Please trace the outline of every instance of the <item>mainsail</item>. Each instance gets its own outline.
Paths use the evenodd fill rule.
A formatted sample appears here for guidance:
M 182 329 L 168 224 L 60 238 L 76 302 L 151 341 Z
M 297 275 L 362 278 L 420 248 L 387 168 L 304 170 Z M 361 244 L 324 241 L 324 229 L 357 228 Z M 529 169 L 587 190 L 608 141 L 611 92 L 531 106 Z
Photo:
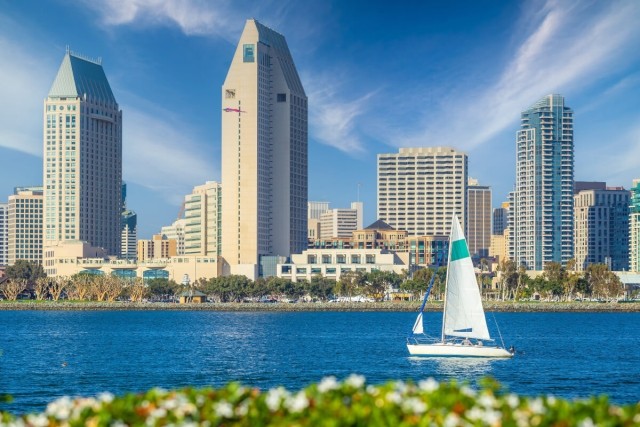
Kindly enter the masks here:
M 479 290 L 465 237 L 462 231 L 458 218 L 454 215 L 450 238 L 448 267 L 443 326 L 443 337 L 448 336 L 466 337 L 480 339 L 490 339 Z
M 418 315 L 414 325 L 412 331 L 415 334 L 422 334 L 424 333 L 423 320 L 423 315 L 421 311 Z

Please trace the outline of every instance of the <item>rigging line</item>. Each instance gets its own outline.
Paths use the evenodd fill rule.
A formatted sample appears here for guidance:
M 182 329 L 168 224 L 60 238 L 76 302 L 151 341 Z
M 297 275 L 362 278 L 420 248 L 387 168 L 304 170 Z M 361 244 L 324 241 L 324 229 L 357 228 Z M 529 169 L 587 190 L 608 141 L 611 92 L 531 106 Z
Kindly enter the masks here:
M 503 348 L 505 348 L 504 342 L 502 337 L 498 323 L 496 319 L 495 318 L 495 313 L 493 312 L 491 312 L 492 316 L 498 332 L 502 345 Z

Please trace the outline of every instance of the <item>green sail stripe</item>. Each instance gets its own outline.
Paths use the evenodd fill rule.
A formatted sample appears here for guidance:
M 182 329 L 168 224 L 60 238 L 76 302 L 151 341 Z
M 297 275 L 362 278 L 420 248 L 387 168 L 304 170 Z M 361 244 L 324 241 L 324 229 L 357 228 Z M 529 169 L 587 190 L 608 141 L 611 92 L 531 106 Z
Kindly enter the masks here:
M 453 242 L 452 246 L 450 262 L 469 257 L 470 256 L 467 245 L 465 239 L 461 239 Z

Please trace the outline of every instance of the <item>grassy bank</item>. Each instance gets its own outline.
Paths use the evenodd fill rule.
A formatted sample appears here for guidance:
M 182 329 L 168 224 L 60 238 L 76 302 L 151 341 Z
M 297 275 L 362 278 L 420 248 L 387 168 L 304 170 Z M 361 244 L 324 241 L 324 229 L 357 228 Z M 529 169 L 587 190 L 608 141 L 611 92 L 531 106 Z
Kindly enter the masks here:
M 366 302 L 312 303 L 218 303 L 193 304 L 157 303 L 108 302 L 84 301 L 46 301 L 22 300 L 20 301 L 0 301 L 0 310 L 73 310 L 77 311 L 112 310 L 158 310 L 221 311 L 268 311 L 285 312 L 312 311 L 399 311 L 414 312 L 419 309 L 420 302 Z M 499 312 L 640 312 L 640 303 L 636 302 L 624 303 L 571 302 L 520 302 L 488 301 L 483 303 L 486 311 Z M 442 311 L 441 301 L 427 304 L 426 311 Z

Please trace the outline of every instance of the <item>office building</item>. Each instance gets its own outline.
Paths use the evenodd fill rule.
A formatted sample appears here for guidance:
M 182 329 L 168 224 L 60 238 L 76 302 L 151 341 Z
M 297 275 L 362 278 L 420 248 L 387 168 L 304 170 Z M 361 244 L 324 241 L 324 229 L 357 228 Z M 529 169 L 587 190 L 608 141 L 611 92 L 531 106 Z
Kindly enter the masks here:
M 347 238 L 351 237 L 353 231 L 361 229 L 363 221 L 362 216 L 362 202 L 353 202 L 350 209 L 330 209 L 321 214 L 320 219 L 320 233 L 319 238 L 320 240 L 340 238 Z
M 0 268 L 8 265 L 8 203 L 0 203 Z
M 424 147 L 420 148 L 401 148 L 397 154 L 378 154 L 377 203 L 377 217 L 397 229 L 405 230 L 411 235 L 449 235 L 452 218 L 455 213 L 465 227 L 467 207 L 466 208 L 468 169 L 468 161 L 466 153 L 447 147 Z
M 42 263 L 43 249 L 43 230 L 42 226 L 43 218 L 43 192 L 42 187 L 18 187 L 8 199 L 8 265 L 12 265 L 18 260 L 25 260 L 40 263 Z
M 531 270 L 542 270 L 547 262 L 559 262 L 565 265 L 573 256 L 573 168 L 574 164 L 573 147 L 573 113 L 561 95 L 547 95 L 521 113 L 521 127 L 516 136 L 516 183 L 513 206 L 514 212 L 514 228 L 510 230 L 511 238 L 514 243 L 514 262 Z
M 634 179 L 632 182 L 632 186 L 630 192 L 629 223 L 629 269 L 633 272 L 640 272 L 640 179 Z
M 142 239 L 137 241 L 137 260 L 141 262 L 157 259 L 165 259 L 177 256 L 177 243 L 174 239 L 169 239 L 165 236 L 161 234 L 155 234 L 151 240 Z
M 283 256 L 301 252 L 307 245 L 307 142 L 308 138 L 307 99 L 284 36 L 251 18 L 246 23 L 222 88 L 222 156 L 223 208 L 222 254 L 230 268 L 230 273 L 243 274 L 251 278 L 257 277 L 262 257 Z
M 584 270 L 589 264 L 602 263 L 609 265 L 610 269 L 616 271 L 629 270 L 629 215 L 630 193 L 621 187 L 606 187 L 602 189 L 584 189 L 577 191 L 574 197 L 574 251 L 577 270 Z
M 179 256 L 185 254 L 185 232 L 184 234 L 186 220 L 183 218 L 175 220 L 170 226 L 162 226 L 160 234 L 165 236 L 169 239 L 174 239 L 177 243 L 177 255 Z
M 321 215 L 330 209 L 330 202 L 318 201 L 309 201 L 308 204 L 307 219 L 315 219 L 319 220 Z
M 507 228 L 508 216 L 508 210 L 509 202 L 503 202 L 500 208 L 493 208 L 492 221 L 492 234 L 497 235 L 503 235 L 504 230 Z
M 488 257 L 491 240 L 492 198 L 491 187 L 480 185 L 476 179 L 469 178 L 467 190 L 467 227 L 466 236 L 471 256 L 475 259 L 485 258 Z
M 137 244 L 137 215 L 134 211 L 127 209 L 126 200 L 126 184 L 122 183 L 122 194 L 121 199 L 122 203 L 121 220 L 121 243 L 120 258 L 130 260 L 136 260 Z
M 122 115 L 100 62 L 81 57 L 67 50 L 44 104 L 44 157 L 43 162 L 44 192 L 44 245 L 52 245 L 60 241 L 74 240 L 87 241 L 91 246 L 104 247 L 110 255 L 119 255 L 121 248 L 121 227 L 122 141 Z
M 209 181 L 204 184 L 194 187 L 193 192 L 185 197 L 184 248 L 185 255 L 219 255 L 221 248 L 221 188 L 220 184 L 214 181 Z

